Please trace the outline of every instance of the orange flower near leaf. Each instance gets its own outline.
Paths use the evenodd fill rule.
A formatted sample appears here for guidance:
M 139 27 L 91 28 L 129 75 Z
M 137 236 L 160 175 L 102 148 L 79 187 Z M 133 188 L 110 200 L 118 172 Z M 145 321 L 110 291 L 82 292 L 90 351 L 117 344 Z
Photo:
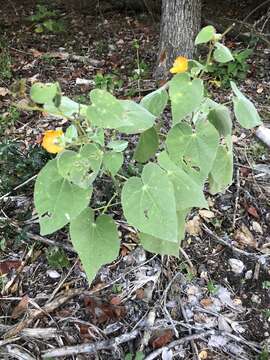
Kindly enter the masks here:
M 48 151 L 50 153 L 56 154 L 64 150 L 64 147 L 59 145 L 59 136 L 60 138 L 63 134 L 63 132 L 60 128 L 59 130 L 49 130 L 45 132 L 42 143 L 42 147 Z
M 171 73 L 174 74 L 186 72 L 188 69 L 188 59 L 182 56 L 178 56 L 175 60 L 173 66 L 170 70 Z

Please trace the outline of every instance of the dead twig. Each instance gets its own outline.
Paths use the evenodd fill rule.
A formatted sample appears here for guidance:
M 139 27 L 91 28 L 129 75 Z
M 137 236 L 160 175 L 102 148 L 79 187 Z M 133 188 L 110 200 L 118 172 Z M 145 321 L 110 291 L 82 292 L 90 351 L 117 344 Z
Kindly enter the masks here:
M 42 359 L 51 358 L 71 355 L 75 355 L 83 353 L 91 354 L 96 353 L 101 350 L 112 349 L 119 345 L 130 341 L 135 339 L 139 334 L 139 330 L 135 330 L 130 333 L 123 334 L 118 337 L 107 340 L 105 340 L 95 343 L 88 343 L 72 346 L 68 346 L 60 348 L 47 351 L 42 355 Z
M 29 316 L 14 327 L 9 330 L 5 333 L 4 338 L 9 338 L 14 336 L 21 332 L 24 328 L 29 327 L 29 326 L 33 321 L 42 316 L 50 314 L 52 312 L 72 298 L 81 294 L 85 291 L 81 288 L 77 289 L 73 289 L 59 295 L 60 296 L 53 301 L 47 304 L 42 308 L 34 310 L 31 311 Z
M 77 259 L 74 263 L 72 267 L 70 269 L 65 277 L 60 281 L 58 285 L 54 290 L 48 300 L 48 302 L 51 302 L 55 296 L 66 280 L 70 275 L 74 269 L 74 268 L 78 263 L 79 259 Z
M 21 188 L 26 185 L 37 177 L 37 175 L 35 175 L 25 181 L 21 184 L 15 187 L 14 189 L 0 197 L 0 201 L 7 197 L 8 196 L 13 192 Z
M 244 256 L 248 257 L 253 258 L 262 262 L 263 264 L 263 259 L 265 259 L 269 257 L 270 255 L 262 255 L 254 253 L 250 253 L 246 251 L 240 249 L 236 247 L 230 243 L 223 239 L 219 237 L 215 234 L 204 224 L 203 223 L 203 228 L 206 233 L 214 240 L 219 243 Z

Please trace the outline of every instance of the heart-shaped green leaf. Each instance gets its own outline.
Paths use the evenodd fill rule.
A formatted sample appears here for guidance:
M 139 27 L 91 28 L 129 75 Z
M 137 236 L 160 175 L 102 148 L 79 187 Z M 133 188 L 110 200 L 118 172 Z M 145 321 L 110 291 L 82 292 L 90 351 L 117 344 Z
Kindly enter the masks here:
M 83 104 L 80 104 L 76 102 L 65 96 L 61 96 L 59 106 L 54 106 L 56 105 L 52 102 L 46 102 L 44 106 L 44 110 L 49 113 L 57 116 L 71 118 L 69 117 L 74 117 L 74 115 L 80 115 L 85 117 L 86 116 L 86 112 L 87 106 Z
M 209 42 L 211 40 L 212 40 L 216 32 L 215 28 L 211 25 L 209 25 L 205 27 L 201 29 L 201 30 L 198 34 L 195 39 L 195 45 L 196 45 Z
M 178 224 L 177 220 L 175 199 L 173 186 L 170 181 L 166 173 L 157 165 L 153 163 L 150 163 L 144 166 L 141 178 L 137 177 L 132 177 L 127 180 L 122 190 L 122 203 L 124 214 L 130 225 L 138 228 L 141 232 L 172 242 L 177 242 L 178 236 Z
M 262 124 L 262 122 L 258 113 L 255 107 L 251 101 L 239 90 L 234 82 L 231 82 L 231 86 L 233 91 L 236 96 L 236 97 L 233 98 L 234 110 L 235 115 L 237 120 L 240 124 L 242 126 L 247 129 L 250 129 L 254 127 L 258 126 Z
M 90 123 L 96 126 L 104 128 L 115 129 L 121 132 L 129 134 L 141 133 L 153 125 L 155 118 L 151 113 L 142 106 L 130 100 L 118 100 L 111 94 L 104 90 L 95 89 L 91 91 L 90 96 L 92 103 L 92 105 L 87 108 L 87 116 Z
M 182 240 L 183 240 L 185 232 L 185 219 L 187 214 L 186 210 L 182 212 L 177 212 L 178 222 L 178 241 L 176 242 L 172 242 L 164 240 L 161 239 L 148 234 L 142 233 L 139 234 L 140 241 L 145 250 L 155 253 L 163 255 L 170 255 L 178 257 L 179 255 L 179 248 Z
M 134 154 L 134 159 L 140 163 L 144 163 L 148 161 L 152 156 L 154 156 L 158 148 L 159 144 L 159 140 L 158 135 L 156 129 L 152 127 L 141 134 L 137 145 Z
M 98 127 L 104 128 L 117 129 L 122 123 L 121 119 L 123 118 L 124 114 L 124 109 L 119 100 L 116 99 L 113 95 L 106 91 L 98 89 L 95 89 L 90 92 L 90 97 L 92 105 L 88 106 L 86 114 L 88 119 L 90 123 Z
M 37 82 L 32 85 L 30 92 L 30 96 L 33 101 L 39 104 L 44 104 L 50 102 L 52 102 L 56 95 L 60 92 L 58 83 L 49 83 L 45 84 Z
M 207 177 L 212 167 L 216 154 L 219 142 L 219 134 L 213 125 L 207 121 L 199 121 L 196 125 L 196 129 L 194 132 L 191 126 L 184 123 L 178 124 L 171 129 L 167 135 L 166 144 L 171 160 L 179 165 L 186 164 L 191 168 L 191 172 L 197 171 L 201 180 L 204 181 Z
M 171 101 L 173 121 L 174 125 L 178 123 L 188 115 L 190 114 L 199 107 L 203 99 L 203 82 L 199 79 L 195 79 L 191 81 L 189 75 L 185 73 L 175 75 L 169 85 L 169 94 Z
M 122 166 L 123 164 L 124 158 L 122 153 L 120 152 L 115 152 L 111 151 L 113 152 L 108 152 L 104 154 L 103 161 L 103 165 L 105 169 L 106 170 L 113 176 L 115 176 Z
M 166 90 L 162 89 L 159 89 L 155 91 L 150 93 L 144 97 L 141 101 L 141 105 L 142 105 L 151 113 L 156 116 L 159 116 L 164 110 L 168 102 L 168 94 Z
M 226 63 L 234 60 L 234 59 L 231 52 L 227 47 L 222 44 L 218 42 L 215 45 L 216 48 L 213 54 L 214 59 L 218 62 L 222 63 Z
M 115 152 L 120 152 L 124 151 L 127 147 L 128 146 L 128 142 L 123 140 L 113 140 L 108 143 L 107 147 L 111 149 Z
M 92 188 L 83 189 L 71 183 L 59 174 L 57 166 L 57 160 L 55 159 L 49 161 L 43 168 L 38 175 L 35 185 L 34 194 L 34 203 L 40 219 L 41 234 L 44 235 L 52 233 L 61 228 L 75 218 L 88 206 L 92 192 Z
M 208 118 L 212 125 L 214 125 L 217 130 L 218 130 L 220 135 L 222 136 L 226 136 L 231 134 L 232 130 L 232 123 L 230 115 L 230 113 L 227 107 L 223 105 L 218 105 L 209 111 Z
M 201 208 L 203 207 L 208 208 L 208 204 L 204 197 L 203 190 L 203 186 L 195 182 L 192 177 L 187 174 L 184 170 L 171 161 L 167 153 L 164 150 L 158 157 L 158 163 L 163 169 L 167 171 L 168 176 L 174 187 L 176 206 L 177 211 L 195 207 Z
M 96 177 L 101 166 L 103 156 L 103 152 L 94 144 L 85 144 L 81 149 L 79 153 L 70 150 L 66 150 L 60 153 L 57 158 L 57 163 L 59 174 L 66 179 L 82 188 L 88 188 L 92 184 Z
M 119 100 L 124 109 L 124 115 L 122 120 L 122 124 L 118 128 L 118 130 L 127 134 L 141 133 L 153 126 L 156 117 L 141 105 L 134 102 L 130 100 Z
M 232 183 L 233 171 L 233 154 L 231 148 L 230 150 L 224 145 L 219 145 L 214 163 L 209 177 L 210 193 L 213 194 L 224 191 Z
M 90 284 L 92 282 L 98 270 L 101 266 L 114 260 L 118 256 L 120 244 L 116 224 L 110 216 L 106 215 L 101 215 L 95 221 L 93 209 L 87 208 L 75 219 L 70 223 L 70 234 L 72 243 L 79 256 Z

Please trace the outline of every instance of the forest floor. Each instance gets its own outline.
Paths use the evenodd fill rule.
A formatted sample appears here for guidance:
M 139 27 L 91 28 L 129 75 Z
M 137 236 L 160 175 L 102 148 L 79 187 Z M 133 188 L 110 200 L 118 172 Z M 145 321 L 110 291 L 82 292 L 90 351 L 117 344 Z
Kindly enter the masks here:
M 60 8 L 65 27 L 64 33 L 35 32 L 37 23 L 26 20 L 34 12 L 30 5 L 7 1 L 0 10 L 1 53 L 0 58 L 0 306 L 0 359 L 39 359 L 43 358 L 84 359 L 228 359 L 269 359 L 270 339 L 270 162 L 269 150 L 257 140 L 252 131 L 234 128 L 235 167 L 233 184 L 225 193 L 214 196 L 207 194 L 210 210 L 192 211 L 187 223 L 187 232 L 180 259 L 147 253 L 139 246 L 136 231 L 128 226 L 123 220 L 118 222 L 123 236 L 119 259 L 100 270 L 91 288 L 87 283 L 85 275 L 64 229 L 47 238 L 40 236 L 37 218 L 33 205 L 34 177 L 50 157 L 40 146 L 43 132 L 58 126 L 66 127 L 68 123 L 49 117 L 43 113 L 20 111 L 13 104 L 23 100 L 31 85 L 36 81 L 50 82 L 59 81 L 65 94 L 78 101 L 88 103 L 88 92 L 96 86 L 106 87 L 122 98 L 131 96 L 137 100 L 156 86 L 152 74 L 157 56 L 158 24 L 147 14 L 99 13 L 86 16 L 74 11 L 66 12 Z M 245 79 L 235 79 L 240 85 L 242 91 L 252 98 L 264 121 L 269 126 L 270 98 L 270 51 L 265 42 L 259 42 L 253 52 L 240 68 L 248 64 Z M 234 51 L 252 47 L 256 39 L 247 38 L 246 43 L 228 36 L 227 45 Z M 219 100 L 226 102 L 229 90 L 215 82 L 209 85 Z M 227 72 L 219 69 L 214 75 L 217 81 L 225 79 Z M 136 72 L 138 61 L 143 72 L 139 84 Z M 120 209 L 112 208 L 112 215 L 117 214 Z

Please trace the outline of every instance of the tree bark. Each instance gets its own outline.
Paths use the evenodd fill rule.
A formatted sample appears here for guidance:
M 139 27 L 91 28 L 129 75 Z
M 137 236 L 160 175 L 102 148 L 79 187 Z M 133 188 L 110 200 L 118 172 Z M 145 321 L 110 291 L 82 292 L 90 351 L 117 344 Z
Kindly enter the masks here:
M 192 58 L 194 51 L 194 40 L 200 28 L 201 18 L 201 0 L 162 0 L 162 14 L 160 32 L 158 64 L 155 73 L 157 79 L 166 78 L 169 68 L 171 67 L 175 58 L 180 55 Z

